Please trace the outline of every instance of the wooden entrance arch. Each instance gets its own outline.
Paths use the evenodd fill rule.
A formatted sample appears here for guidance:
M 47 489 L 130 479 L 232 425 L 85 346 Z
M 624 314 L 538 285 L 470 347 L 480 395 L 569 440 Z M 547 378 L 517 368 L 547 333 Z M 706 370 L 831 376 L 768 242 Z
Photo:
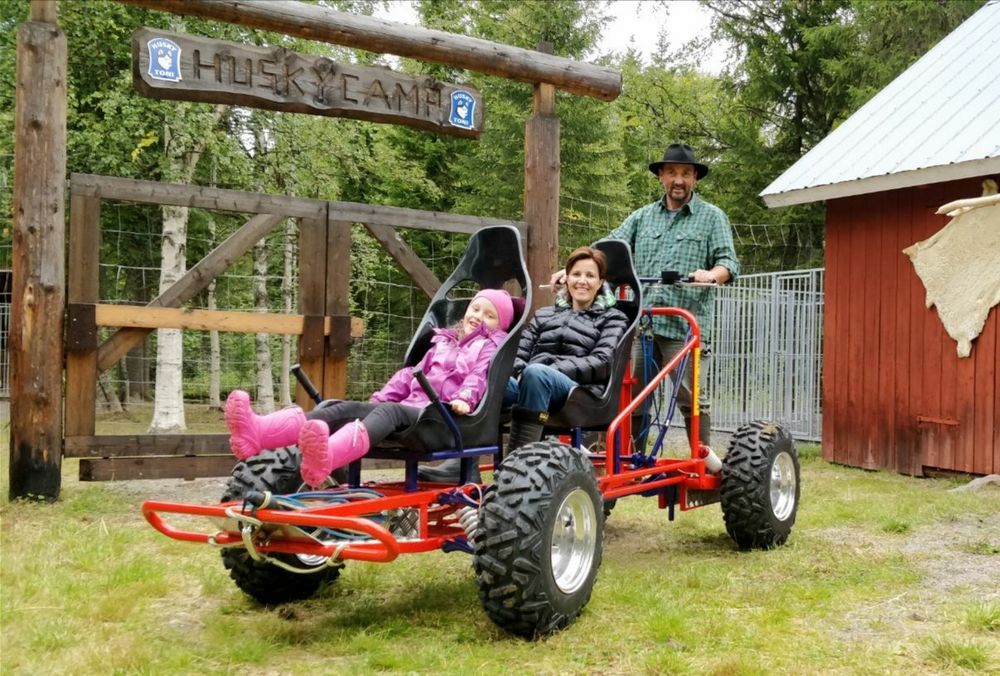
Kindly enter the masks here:
M 59 495 L 61 457 L 68 448 L 75 456 L 89 453 L 94 444 L 108 441 L 94 436 L 84 418 L 71 416 L 70 443 L 63 443 L 64 355 L 70 380 L 82 373 L 96 373 L 99 356 L 86 328 L 70 328 L 71 345 L 65 345 L 63 337 L 67 307 L 65 277 L 66 81 L 67 57 L 66 37 L 57 25 L 57 0 L 31 0 L 31 17 L 18 28 L 14 182 L 13 297 L 10 328 L 11 373 L 10 498 L 34 496 L 54 501 Z M 529 272 L 534 279 L 544 279 L 557 264 L 560 169 L 559 120 L 555 110 L 555 89 L 611 101 L 621 93 L 621 75 L 613 70 L 560 57 L 465 36 L 342 13 L 316 5 L 238 0 L 117 0 L 162 11 L 199 16 L 311 39 L 450 65 L 529 83 L 534 87 L 532 113 L 526 122 L 524 211 Z M 96 307 L 90 316 L 91 280 L 83 272 L 71 275 L 70 321 L 96 324 Z M 99 209 L 99 196 L 74 193 L 73 218 L 87 223 Z M 182 449 L 197 446 L 192 435 L 173 435 Z M 260 212 L 244 228 L 261 225 L 269 212 Z M 322 306 L 320 316 L 336 321 L 337 311 Z M 321 340 L 334 352 L 345 350 L 347 337 L 340 346 Z M 137 448 L 151 440 L 135 437 L 131 445 Z M 536 293 L 536 304 L 551 301 Z M 374 228 L 392 228 L 382 222 Z M 303 315 L 316 316 L 302 307 Z M 342 224 L 356 221 L 335 219 Z

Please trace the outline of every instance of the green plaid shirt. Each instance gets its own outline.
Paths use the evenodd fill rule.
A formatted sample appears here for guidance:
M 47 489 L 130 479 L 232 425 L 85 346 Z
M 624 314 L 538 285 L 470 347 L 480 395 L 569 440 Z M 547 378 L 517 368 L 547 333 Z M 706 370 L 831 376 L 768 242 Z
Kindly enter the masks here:
M 697 269 L 709 270 L 718 264 L 726 267 L 734 278 L 739 274 L 739 267 L 728 218 L 722 210 L 694 194 L 672 220 L 662 198 L 633 212 L 607 237 L 621 239 L 630 243 L 637 273 L 642 277 L 659 277 L 663 270 L 675 271 L 685 276 Z M 678 287 L 670 285 L 657 285 L 645 287 L 644 301 L 646 306 L 684 307 L 694 314 L 701 328 L 703 344 L 710 344 L 714 313 L 714 290 L 706 287 Z M 678 317 L 655 317 L 653 321 L 654 333 L 669 339 L 685 339 L 688 323 Z

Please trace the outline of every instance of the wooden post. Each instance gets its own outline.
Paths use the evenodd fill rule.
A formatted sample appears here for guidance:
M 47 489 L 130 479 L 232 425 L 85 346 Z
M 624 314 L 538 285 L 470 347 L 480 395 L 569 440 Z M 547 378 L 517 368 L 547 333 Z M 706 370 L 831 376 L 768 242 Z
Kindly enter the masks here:
M 349 302 L 351 271 L 351 224 L 347 222 L 339 222 L 331 219 L 328 223 L 327 236 L 326 298 L 325 302 L 326 314 L 332 318 L 331 330 L 326 343 L 322 387 L 321 391 L 326 398 L 347 398 L 347 371 L 351 340 L 351 321 L 349 315 Z
M 65 432 L 67 437 L 94 435 L 96 422 L 96 384 L 98 376 L 98 339 L 96 319 L 96 307 L 99 302 L 100 223 L 101 201 L 96 197 L 74 194 L 70 198 L 70 250 L 73 262 L 70 266 L 67 291 L 69 304 L 67 320 Z
M 67 40 L 56 23 L 57 2 L 32 0 L 30 21 L 20 24 L 17 35 L 14 189 L 13 194 L 13 292 L 10 328 L 11 390 L 11 452 L 9 497 L 14 498 L 33 496 L 55 501 L 59 496 L 62 446 L 62 380 L 65 253 L 64 190 L 66 157 L 67 63 Z
M 328 229 L 328 221 L 326 214 L 321 218 L 300 218 L 299 226 L 299 310 L 304 316 L 303 332 L 298 341 L 298 361 L 304 372 L 325 398 L 330 398 L 330 394 L 323 391 L 324 385 L 323 370 L 326 339 L 323 333 L 324 316 L 326 309 L 326 296 Z M 297 386 L 295 402 L 305 410 L 309 410 L 315 405 L 301 386 Z
M 532 310 L 552 304 L 553 296 L 550 290 L 538 289 L 538 285 L 548 283 L 549 278 L 558 268 L 558 237 L 560 174 L 560 123 L 555 111 L 555 86 L 544 83 L 535 83 L 533 95 L 533 113 L 526 123 L 525 136 L 525 175 L 524 214 L 527 225 L 527 261 L 529 275 L 534 286 Z M 538 46 L 540 51 L 551 50 L 551 45 L 543 43 Z

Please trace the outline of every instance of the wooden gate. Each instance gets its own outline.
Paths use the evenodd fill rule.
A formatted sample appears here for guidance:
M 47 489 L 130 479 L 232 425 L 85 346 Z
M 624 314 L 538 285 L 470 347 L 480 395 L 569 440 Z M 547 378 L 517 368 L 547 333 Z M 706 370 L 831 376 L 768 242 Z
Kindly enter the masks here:
M 346 368 L 351 340 L 361 335 L 360 321 L 349 318 L 351 223 L 362 223 L 423 292 L 431 297 L 441 283 L 395 232 L 396 226 L 471 234 L 481 227 L 510 221 L 345 202 L 337 202 L 73 173 L 70 183 L 70 239 L 67 299 L 66 388 L 64 456 L 80 458 L 81 480 L 219 476 L 229 474 L 233 463 L 226 434 L 96 435 L 96 388 L 98 375 L 113 366 L 157 328 L 168 328 L 298 335 L 298 360 L 306 374 L 330 396 L 341 397 L 346 394 Z M 169 288 L 145 306 L 100 304 L 98 284 L 102 199 L 161 205 L 177 205 L 256 214 Z M 267 314 L 255 312 L 192 310 L 181 307 L 288 217 L 298 219 L 300 236 L 299 314 Z M 295 401 L 307 410 L 313 403 L 299 387 Z M 99 326 L 117 329 L 107 340 L 98 341 Z M 526 225 L 513 223 L 524 234 Z

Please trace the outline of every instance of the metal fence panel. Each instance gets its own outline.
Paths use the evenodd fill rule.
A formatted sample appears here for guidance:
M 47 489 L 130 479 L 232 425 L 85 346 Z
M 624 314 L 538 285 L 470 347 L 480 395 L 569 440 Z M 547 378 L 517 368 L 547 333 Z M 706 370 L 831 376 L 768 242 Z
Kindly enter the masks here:
M 822 427 L 821 406 L 823 295 L 823 268 L 785 272 L 744 275 L 716 292 L 715 325 L 713 330 L 712 359 L 708 376 L 712 402 L 712 422 L 715 429 L 732 431 L 747 421 L 760 418 L 777 420 L 787 426 L 796 439 L 819 441 Z

